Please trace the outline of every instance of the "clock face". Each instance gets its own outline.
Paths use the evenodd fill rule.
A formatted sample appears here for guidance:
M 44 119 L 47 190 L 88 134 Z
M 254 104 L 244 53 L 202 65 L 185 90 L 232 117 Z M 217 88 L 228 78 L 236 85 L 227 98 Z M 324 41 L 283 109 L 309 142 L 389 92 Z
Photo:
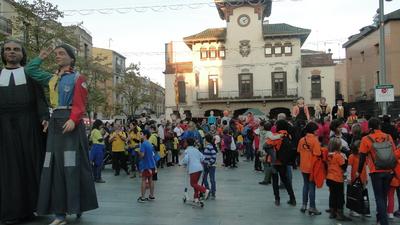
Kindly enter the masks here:
M 250 22 L 250 17 L 247 15 L 242 15 L 240 16 L 239 16 L 238 20 L 238 24 L 243 27 L 247 26 Z

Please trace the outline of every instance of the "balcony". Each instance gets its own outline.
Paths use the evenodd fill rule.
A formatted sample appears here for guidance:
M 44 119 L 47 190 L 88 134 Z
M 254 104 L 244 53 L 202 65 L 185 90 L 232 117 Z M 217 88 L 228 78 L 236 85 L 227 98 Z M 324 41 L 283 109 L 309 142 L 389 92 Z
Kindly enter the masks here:
M 286 93 L 274 91 L 271 89 L 254 90 L 252 94 L 243 94 L 238 91 L 219 91 L 217 95 L 210 95 L 209 92 L 197 92 L 197 102 L 207 103 L 224 102 L 230 101 L 228 102 L 249 102 L 272 101 L 290 101 L 298 98 L 297 88 L 291 88 L 286 90 Z
M 8 19 L 4 17 L 0 16 L 0 33 L 4 35 L 11 35 L 12 33 L 12 25 L 11 20 Z

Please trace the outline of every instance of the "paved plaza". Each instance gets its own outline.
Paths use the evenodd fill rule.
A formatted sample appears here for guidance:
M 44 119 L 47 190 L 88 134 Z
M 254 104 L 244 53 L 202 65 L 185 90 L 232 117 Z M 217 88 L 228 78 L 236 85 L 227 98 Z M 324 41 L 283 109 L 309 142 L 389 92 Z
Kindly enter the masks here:
M 297 207 L 292 207 L 286 204 L 288 197 L 285 191 L 281 191 L 281 207 L 276 207 L 273 202 L 272 185 L 264 186 L 257 183 L 262 180 L 263 174 L 253 171 L 253 163 L 240 161 L 238 169 L 217 168 L 217 198 L 213 200 L 207 200 L 204 208 L 193 208 L 182 203 L 183 190 L 185 183 L 184 168 L 176 166 L 159 170 L 159 180 L 156 185 L 156 201 L 143 203 L 135 202 L 140 193 L 140 178 L 131 179 L 124 173 L 117 177 L 114 176 L 112 171 L 108 166 L 102 174 L 107 183 L 96 185 L 100 208 L 84 214 L 80 221 L 75 220 L 75 216 L 68 217 L 68 224 L 99 225 L 201 225 L 254 225 L 279 224 L 306 225 L 310 224 L 327 225 L 340 224 L 333 220 L 329 219 L 327 213 L 314 217 L 302 214 L 299 210 L 301 206 L 301 197 L 302 179 L 298 170 L 294 170 L 293 184 L 297 199 Z M 317 207 L 322 211 L 328 208 L 328 190 L 326 186 L 317 190 Z M 356 219 L 352 222 L 347 222 L 342 224 L 374 224 L 375 217 L 367 219 Z M 28 225 L 41 225 L 51 223 L 51 217 L 42 217 L 32 223 Z M 400 224 L 400 219 L 395 219 L 392 224 Z M 370 196 L 373 201 L 373 192 L 369 186 Z M 375 211 L 374 202 L 371 202 L 371 210 Z

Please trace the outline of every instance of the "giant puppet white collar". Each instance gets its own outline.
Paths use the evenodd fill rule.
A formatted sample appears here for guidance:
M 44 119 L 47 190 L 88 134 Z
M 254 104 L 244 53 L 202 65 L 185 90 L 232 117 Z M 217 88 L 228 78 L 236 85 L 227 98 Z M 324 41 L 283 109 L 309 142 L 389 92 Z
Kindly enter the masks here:
M 16 86 L 26 84 L 26 78 L 23 66 L 19 68 L 15 69 L 8 69 L 4 68 L 1 72 L 0 77 L 0 86 L 3 87 L 9 86 L 11 75 L 13 75 L 14 81 L 14 82 Z

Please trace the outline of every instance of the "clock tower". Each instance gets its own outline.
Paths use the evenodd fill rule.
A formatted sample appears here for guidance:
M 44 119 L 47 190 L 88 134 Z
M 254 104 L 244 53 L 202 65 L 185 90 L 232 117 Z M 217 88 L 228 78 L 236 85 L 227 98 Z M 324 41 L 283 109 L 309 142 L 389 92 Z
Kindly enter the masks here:
M 272 7 L 272 0 L 243 0 L 239 1 L 229 0 L 214 0 L 221 18 L 226 21 L 226 41 L 225 45 L 227 49 L 235 50 L 229 54 L 228 58 L 232 57 L 236 59 L 240 59 L 250 62 L 252 57 L 255 57 L 255 50 L 265 45 L 263 31 L 263 24 L 264 18 L 270 16 Z

